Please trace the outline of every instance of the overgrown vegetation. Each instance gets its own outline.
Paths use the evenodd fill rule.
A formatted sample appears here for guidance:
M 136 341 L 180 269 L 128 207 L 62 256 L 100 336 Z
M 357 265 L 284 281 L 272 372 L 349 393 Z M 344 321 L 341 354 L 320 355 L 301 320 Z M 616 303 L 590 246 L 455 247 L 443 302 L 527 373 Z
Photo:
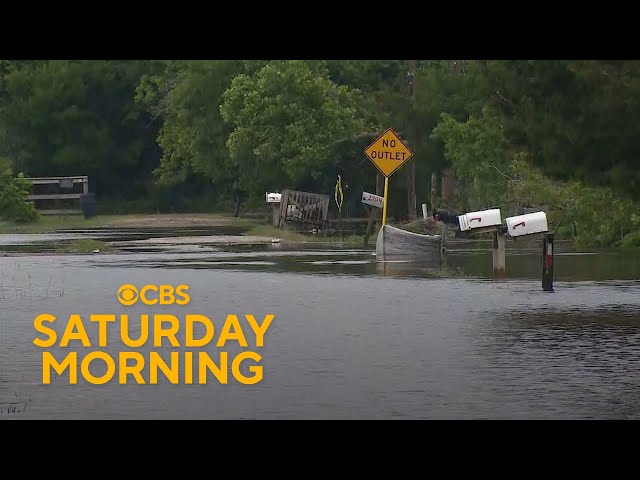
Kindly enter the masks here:
M 298 242 L 316 242 L 326 244 L 333 244 L 341 246 L 349 246 L 361 248 L 364 246 L 364 237 L 359 235 L 351 235 L 342 237 L 338 236 L 330 236 L 306 234 L 290 230 L 284 230 L 278 229 L 270 225 L 255 225 L 248 230 L 245 234 L 253 236 L 272 237 L 270 238 Z M 369 239 L 369 246 L 375 245 L 376 232 Z
M 586 246 L 637 246 L 640 242 L 640 168 L 640 60 L 544 60 L 448 61 L 346 60 L 174 61 L 138 60 L 24 60 L 0 62 L 0 156 L 9 160 L 9 167 L 28 176 L 88 175 L 101 213 L 227 211 L 238 215 L 264 206 L 264 192 L 289 188 L 332 194 L 337 175 L 341 175 L 345 197 L 343 215 L 365 216 L 360 200 L 362 191 L 376 192 L 377 171 L 361 152 L 381 132 L 391 126 L 413 149 L 415 158 L 390 178 L 389 217 L 395 223 L 415 218 L 415 207 L 427 202 L 430 211 L 443 206 L 465 211 L 500 206 L 506 215 L 519 212 L 524 207 L 545 209 L 558 236 Z M 33 220 L 33 212 L 23 200 L 24 183 L 8 181 L 1 215 L 15 222 Z M 455 187 L 439 184 L 444 171 L 455 173 Z M 437 192 L 431 205 L 431 173 L 438 179 Z
M 30 189 L 30 184 L 21 173 L 15 176 L 10 168 L 4 168 L 0 174 L 0 219 L 6 221 L 14 222 L 20 224 L 34 221 L 38 218 L 38 214 L 32 202 L 27 199 Z
M 107 243 L 93 239 L 77 239 L 61 246 L 60 251 L 66 253 L 79 253 L 83 254 L 87 253 L 103 253 L 109 251 L 110 247 Z

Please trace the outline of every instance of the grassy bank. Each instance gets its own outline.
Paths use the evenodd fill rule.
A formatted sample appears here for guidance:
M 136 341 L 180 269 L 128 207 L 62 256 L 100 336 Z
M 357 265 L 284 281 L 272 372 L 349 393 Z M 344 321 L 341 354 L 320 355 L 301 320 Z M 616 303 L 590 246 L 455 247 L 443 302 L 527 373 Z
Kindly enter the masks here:
M 97 250 L 101 253 L 104 253 L 110 250 L 109 244 L 98 240 L 92 239 L 77 239 L 79 240 L 74 240 L 67 244 L 61 246 L 59 250 L 62 253 L 92 253 Z
M 160 214 L 156 215 L 146 214 L 128 214 L 124 215 L 101 215 L 88 219 L 79 215 L 57 216 L 40 216 L 36 222 L 21 224 L 9 222 L 0 222 L 0 234 L 39 233 L 55 232 L 60 230 L 108 227 L 112 228 L 153 227 L 173 227 L 243 225 L 249 226 L 256 223 L 256 219 L 246 218 L 236 218 L 228 214 Z
M 68 216 L 42 216 L 35 222 L 22 224 L 18 224 L 10 222 L 0 222 L 0 233 L 6 234 L 9 233 L 44 233 L 59 230 L 98 227 L 107 224 L 118 216 L 99 216 L 87 219 L 81 216 L 76 216 L 70 215 Z
M 309 243 L 330 244 L 340 246 L 346 246 L 362 248 L 364 245 L 364 237 L 353 235 L 345 237 L 329 237 L 318 235 L 303 234 L 294 231 L 278 229 L 268 224 L 260 224 L 252 227 L 247 231 L 247 235 L 277 238 L 294 242 Z M 369 248 L 375 245 L 376 236 L 375 232 L 369 239 Z
M 64 216 L 41 216 L 36 222 L 24 224 L 18 224 L 7 222 L 0 222 L 0 234 L 19 234 L 46 233 L 72 229 L 105 228 L 167 228 L 240 226 L 246 229 L 245 235 L 273 238 L 294 242 L 307 243 L 329 244 L 344 247 L 364 248 L 364 237 L 354 235 L 343 237 L 336 236 L 328 237 L 320 235 L 311 235 L 288 230 L 281 230 L 264 223 L 264 219 L 257 216 L 244 217 L 236 218 L 229 214 L 127 214 L 125 215 L 101 215 L 88 219 L 78 215 Z M 95 249 L 106 250 L 106 244 L 88 244 L 72 243 L 62 248 L 69 248 L 70 253 L 78 252 L 89 253 Z M 369 238 L 369 248 L 375 245 L 376 233 Z

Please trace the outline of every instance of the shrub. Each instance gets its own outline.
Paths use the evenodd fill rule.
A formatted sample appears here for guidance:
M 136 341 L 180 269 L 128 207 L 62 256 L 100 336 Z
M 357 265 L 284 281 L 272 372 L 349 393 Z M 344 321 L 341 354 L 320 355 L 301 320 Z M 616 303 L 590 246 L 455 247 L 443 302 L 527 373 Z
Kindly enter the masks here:
M 7 221 L 11 221 L 19 223 L 24 223 L 36 220 L 38 218 L 38 214 L 33 203 L 26 198 L 29 194 L 31 185 L 29 181 L 25 179 L 22 172 L 15 178 L 10 168 L 5 168 L 0 175 L 0 218 Z

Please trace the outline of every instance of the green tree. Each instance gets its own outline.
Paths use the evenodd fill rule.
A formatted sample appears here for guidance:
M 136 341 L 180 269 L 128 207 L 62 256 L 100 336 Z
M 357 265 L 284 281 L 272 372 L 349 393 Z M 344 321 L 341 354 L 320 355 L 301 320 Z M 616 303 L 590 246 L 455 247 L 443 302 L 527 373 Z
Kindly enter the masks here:
M 7 161 L 0 158 L 0 199 L 0 219 L 7 221 L 13 221 L 19 223 L 23 223 L 33 221 L 37 219 L 38 215 L 33 203 L 28 200 L 31 184 L 22 173 L 15 176 L 10 168 L 7 168 Z
M 143 73 L 152 73 L 161 63 L 153 61 L 90 61 L 52 60 L 23 63 L 3 68 L 0 102 L 0 128 L 3 154 L 9 157 L 15 169 L 31 176 L 89 175 L 91 187 L 100 195 L 131 196 L 144 194 L 149 173 L 157 162 L 159 150 L 155 142 L 156 132 L 145 111 L 134 103 L 133 95 Z
M 332 83 L 322 63 L 301 61 L 271 61 L 251 74 L 241 74 L 235 77 L 223 97 L 223 102 L 220 108 L 223 118 L 233 129 L 227 142 L 231 160 L 237 164 L 241 183 L 244 190 L 254 195 L 264 195 L 265 190 L 298 185 L 310 179 L 320 180 L 327 166 L 336 166 L 340 143 L 335 139 L 347 138 L 365 129 L 362 107 L 362 96 L 359 90 Z
M 546 175 L 563 180 L 580 180 L 592 185 L 610 186 L 635 199 L 640 199 L 640 171 L 637 160 L 640 156 L 640 61 L 611 61 L 530 60 L 526 61 L 498 61 L 482 62 L 480 71 L 491 95 L 489 104 L 503 115 L 510 143 L 530 152 L 533 163 L 541 167 Z

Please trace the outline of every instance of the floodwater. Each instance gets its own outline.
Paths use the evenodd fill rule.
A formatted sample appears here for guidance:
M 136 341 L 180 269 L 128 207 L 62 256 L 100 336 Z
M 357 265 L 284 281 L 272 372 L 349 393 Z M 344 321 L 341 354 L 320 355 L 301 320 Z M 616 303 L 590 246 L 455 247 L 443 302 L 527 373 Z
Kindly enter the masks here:
M 377 262 L 371 250 L 290 246 L 277 244 L 248 247 L 187 246 L 93 255 L 22 255 L 0 257 L 0 419 L 81 419 L 505 419 L 640 419 L 640 259 L 636 252 L 561 252 L 556 254 L 554 292 L 541 291 L 539 251 L 508 251 L 506 280 L 492 281 L 491 253 L 481 248 L 449 253 L 444 269 L 436 270 L 414 262 Z M 142 385 L 129 376 L 127 385 L 119 383 L 119 369 L 111 380 L 101 385 L 87 383 L 78 365 L 78 383 L 70 386 L 68 371 L 43 385 L 43 351 L 50 351 L 58 362 L 70 351 L 77 351 L 79 360 L 96 349 L 117 359 L 120 351 L 139 351 L 145 360 Z M 129 314 L 132 338 L 140 334 L 141 314 L 173 314 L 180 320 L 179 347 L 145 345 L 139 348 L 123 346 L 118 323 L 108 324 L 106 346 L 98 347 L 98 329 L 89 314 Z M 189 304 L 121 306 L 116 297 L 122 284 L 189 285 Z M 51 326 L 61 337 L 70 315 L 79 313 L 93 346 L 85 348 L 75 339 L 66 347 L 37 348 L 34 317 L 48 312 L 58 318 Z M 209 371 L 206 384 L 200 384 L 195 352 L 192 385 L 185 384 L 185 351 L 206 351 L 217 366 L 221 361 L 221 351 L 229 352 L 228 383 L 223 384 Z M 205 347 L 183 347 L 185 314 L 202 314 L 214 322 L 214 342 Z M 151 384 L 148 363 L 152 350 L 169 364 L 172 351 L 179 352 L 179 384 L 171 384 L 160 370 L 157 384 Z M 239 366 L 242 374 L 250 378 L 249 366 L 261 365 L 263 379 L 252 386 L 240 383 L 229 365 L 243 349 L 260 353 L 260 362 L 249 360 Z M 241 349 L 233 339 L 223 349 L 215 346 L 228 314 L 237 314 L 249 347 Z M 264 347 L 258 347 L 244 314 L 253 314 L 259 323 L 270 313 L 276 316 L 264 336 Z M 108 370 L 101 359 L 90 363 L 90 373 L 98 378 Z M 205 334 L 196 324 L 196 338 Z

